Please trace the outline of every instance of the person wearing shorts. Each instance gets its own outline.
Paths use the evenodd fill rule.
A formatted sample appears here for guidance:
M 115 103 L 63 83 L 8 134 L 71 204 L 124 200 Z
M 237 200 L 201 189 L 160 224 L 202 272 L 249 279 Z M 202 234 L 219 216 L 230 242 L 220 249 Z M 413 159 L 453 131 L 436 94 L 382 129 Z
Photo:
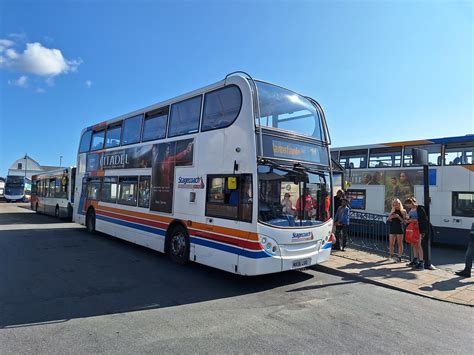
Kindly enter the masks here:
M 396 262 L 401 262 L 401 257 L 403 253 L 403 225 L 405 222 L 407 215 L 405 210 L 400 200 L 397 198 L 392 201 L 392 208 L 388 218 L 390 222 L 389 231 L 389 259 L 392 259 Z M 398 252 L 397 258 L 393 258 L 394 249 L 395 241 L 397 242 Z

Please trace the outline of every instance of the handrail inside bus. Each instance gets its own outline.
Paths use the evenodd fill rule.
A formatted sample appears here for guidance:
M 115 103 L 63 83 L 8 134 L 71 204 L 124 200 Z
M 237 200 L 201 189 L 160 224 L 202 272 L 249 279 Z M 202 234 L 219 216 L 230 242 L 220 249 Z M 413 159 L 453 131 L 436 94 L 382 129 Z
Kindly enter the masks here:
M 261 126 L 261 121 L 260 108 L 259 103 L 258 88 L 252 76 L 246 72 L 242 71 L 235 71 L 226 75 L 224 82 L 226 82 L 227 78 L 233 75 L 238 74 L 244 74 L 247 78 L 247 80 L 251 83 L 251 87 L 254 92 L 255 96 L 255 99 L 253 104 L 254 106 L 254 123 L 257 117 L 258 117 L 258 123 L 259 141 L 260 153 L 262 157 L 263 155 L 263 134 Z

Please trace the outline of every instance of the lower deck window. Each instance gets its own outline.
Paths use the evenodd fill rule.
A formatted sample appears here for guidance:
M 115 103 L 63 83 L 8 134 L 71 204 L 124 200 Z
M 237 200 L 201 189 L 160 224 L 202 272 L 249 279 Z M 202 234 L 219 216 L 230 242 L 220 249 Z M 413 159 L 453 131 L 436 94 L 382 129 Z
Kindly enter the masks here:
M 99 200 L 100 194 L 100 189 L 101 183 L 100 178 L 92 178 L 87 181 L 87 198 L 90 199 L 95 200 Z
M 470 217 L 474 217 L 474 192 L 453 192 L 452 201 L 452 216 Z
M 251 175 L 234 175 L 230 176 L 208 176 L 207 191 L 206 216 L 210 216 L 251 222 L 252 218 L 252 182 Z
M 137 205 L 137 195 L 138 177 L 121 177 L 119 180 L 119 195 L 116 203 L 135 206 Z

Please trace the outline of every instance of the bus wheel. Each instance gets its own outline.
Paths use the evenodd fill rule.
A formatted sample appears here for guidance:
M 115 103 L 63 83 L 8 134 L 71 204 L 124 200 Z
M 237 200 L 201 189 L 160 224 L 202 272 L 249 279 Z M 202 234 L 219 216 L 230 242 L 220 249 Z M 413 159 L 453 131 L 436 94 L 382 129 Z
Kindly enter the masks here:
M 172 230 L 168 238 L 168 248 L 167 253 L 171 259 L 175 262 L 179 264 L 184 264 L 188 261 L 189 257 L 189 251 L 190 247 L 189 244 L 189 237 L 187 232 L 185 228 L 180 225 L 176 225 Z
M 95 231 L 96 220 L 95 216 L 95 212 L 92 208 L 88 210 L 86 217 L 86 228 L 89 233 L 94 233 Z
M 55 212 L 55 217 L 58 218 L 59 218 L 59 207 L 60 206 L 56 205 Z

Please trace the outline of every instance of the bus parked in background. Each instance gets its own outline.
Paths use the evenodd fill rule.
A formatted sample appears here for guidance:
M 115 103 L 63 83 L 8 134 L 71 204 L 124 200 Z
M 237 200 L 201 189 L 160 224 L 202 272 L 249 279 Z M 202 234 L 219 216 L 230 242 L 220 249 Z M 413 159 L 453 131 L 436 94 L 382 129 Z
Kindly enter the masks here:
M 351 206 L 353 210 L 379 214 L 386 214 L 390 211 L 391 201 L 395 198 L 399 198 L 403 203 L 406 198 L 414 195 L 420 204 L 424 204 L 423 197 L 423 168 L 412 163 L 412 148 L 419 148 L 427 150 L 429 159 L 430 208 L 431 220 L 435 230 L 434 241 L 447 244 L 462 245 L 466 243 L 466 239 L 474 219 L 474 134 L 465 136 L 370 145 L 335 148 L 331 150 L 331 156 L 346 168 L 346 175 L 349 179 L 351 185 L 348 191 Z
M 261 81 L 256 81 L 246 74 L 233 73 L 219 82 L 172 99 L 87 128 L 82 131 L 78 154 L 74 219 L 92 232 L 96 230 L 166 253 L 176 262 L 183 263 L 190 260 L 234 273 L 249 275 L 271 273 L 310 266 L 328 260 L 331 246 L 331 166 L 329 158 L 329 136 L 323 111 L 317 102 L 287 89 Z
M 76 167 L 70 167 L 53 170 L 40 174 L 32 176 L 32 186 L 31 209 L 37 212 L 52 215 L 58 218 L 72 218 L 74 201 L 74 191 Z
M 29 202 L 31 195 L 31 181 L 29 178 L 22 176 L 8 175 L 6 179 L 4 197 L 7 202 Z
M 4 200 L 5 185 L 5 181 L 3 177 L 0 177 L 0 200 Z

